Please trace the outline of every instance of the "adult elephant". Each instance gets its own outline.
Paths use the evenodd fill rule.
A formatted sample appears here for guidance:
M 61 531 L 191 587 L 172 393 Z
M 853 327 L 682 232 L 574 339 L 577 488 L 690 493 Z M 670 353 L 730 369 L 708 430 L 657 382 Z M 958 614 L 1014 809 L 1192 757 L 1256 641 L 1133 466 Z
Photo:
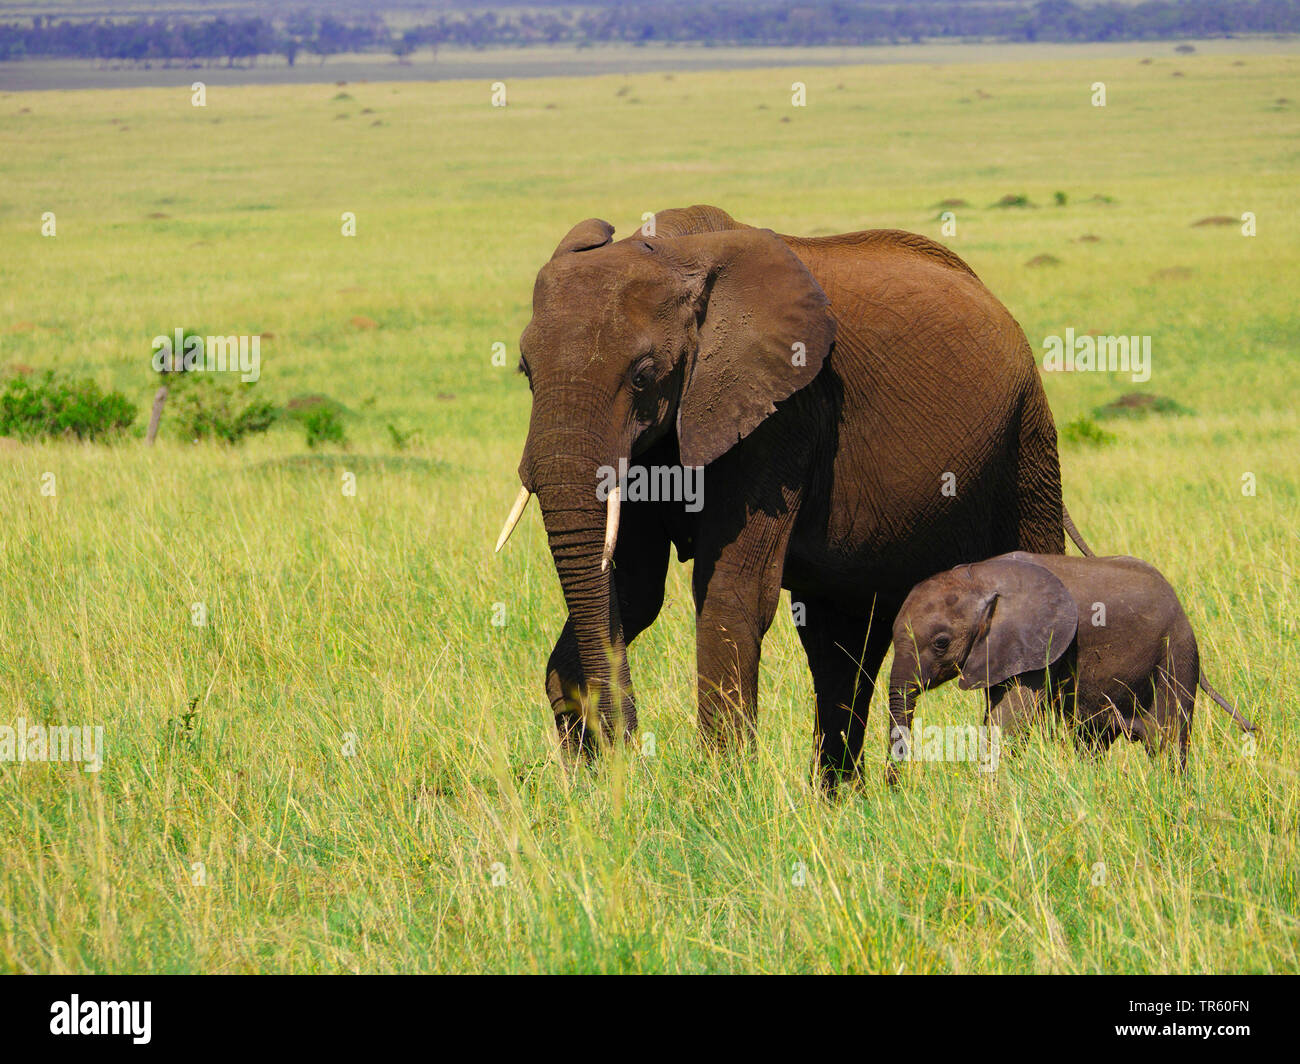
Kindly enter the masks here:
M 508 538 L 531 494 L 537 495 L 569 615 L 549 659 L 545 688 L 568 753 L 635 730 L 637 718 L 625 648 L 660 611 L 671 546 L 694 563 L 699 725 L 705 741 L 728 746 L 755 729 L 760 648 L 784 587 L 790 589 L 816 692 L 816 759 L 825 785 L 857 769 L 871 697 L 898 609 L 912 585 L 938 571 L 1010 551 L 1063 553 L 1063 514 L 1055 428 L 1029 345 L 1015 320 L 957 255 L 922 236 L 888 229 L 803 239 L 739 224 L 719 208 L 697 206 L 660 212 L 653 225 L 615 243 L 609 223 L 593 218 L 573 227 L 536 277 L 531 321 L 522 334 L 520 367 L 532 390 L 531 422 L 518 473 L 523 485 L 496 548 Z M 651 501 L 602 492 L 621 460 L 657 471 L 703 466 L 703 506 L 687 498 Z

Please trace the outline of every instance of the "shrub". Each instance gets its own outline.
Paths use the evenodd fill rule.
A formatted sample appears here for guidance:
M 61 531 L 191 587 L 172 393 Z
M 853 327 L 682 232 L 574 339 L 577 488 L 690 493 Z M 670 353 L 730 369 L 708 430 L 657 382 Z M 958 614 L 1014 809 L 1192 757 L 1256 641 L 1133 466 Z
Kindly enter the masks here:
M 286 421 L 299 423 L 304 430 L 308 446 L 314 448 L 323 443 L 346 443 L 346 436 L 343 424 L 344 417 L 350 414 L 348 408 L 334 398 L 318 393 L 295 395 L 286 405 L 282 416 Z
M 104 393 L 92 379 L 58 380 L 52 372 L 47 372 L 42 380 L 34 383 L 24 376 L 11 377 L 0 397 L 0 435 L 29 439 L 45 437 L 73 437 L 83 440 L 96 441 L 125 430 L 135 419 L 137 410 L 125 396 L 117 392 Z
M 1085 415 L 1077 418 L 1063 426 L 1060 431 L 1060 439 L 1063 443 L 1099 447 L 1114 443 L 1117 437 L 1097 424 L 1092 418 Z
M 181 328 L 180 347 L 176 348 L 174 336 L 167 336 L 170 343 L 169 355 L 164 356 L 158 348 L 151 347 L 151 359 L 155 365 L 155 371 L 165 374 L 178 374 L 186 372 L 183 365 L 185 346 L 191 338 L 198 338 L 201 342 L 205 335 L 201 329 L 197 331 L 187 328 Z M 163 365 L 161 370 L 157 370 L 157 361 L 161 361 Z
M 405 449 L 409 442 L 414 438 L 418 437 L 419 433 L 419 429 L 402 430 L 392 423 L 388 423 L 387 428 L 390 438 L 395 448 L 400 451 Z
M 343 416 L 349 413 L 348 408 L 332 397 L 319 393 L 309 393 L 294 396 L 285 404 L 283 415 L 286 420 L 302 422 L 319 410 L 328 409 L 338 416 Z
M 274 403 L 252 397 L 250 385 L 220 381 L 206 375 L 190 381 L 187 374 L 177 396 L 175 420 L 184 436 L 194 439 L 218 438 L 232 444 L 240 442 L 249 434 L 267 431 L 280 415 Z
M 309 447 L 314 448 L 323 443 L 345 443 L 345 434 L 342 422 L 334 409 L 327 406 L 323 406 L 303 416 L 302 421 L 306 434 L 306 441 Z

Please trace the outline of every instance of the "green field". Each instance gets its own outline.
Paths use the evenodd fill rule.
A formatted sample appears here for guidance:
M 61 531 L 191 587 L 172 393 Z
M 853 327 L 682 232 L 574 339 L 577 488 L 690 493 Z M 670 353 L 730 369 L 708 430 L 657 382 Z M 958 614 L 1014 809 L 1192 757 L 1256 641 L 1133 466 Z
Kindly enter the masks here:
M 343 403 L 349 444 L 308 451 L 301 430 L 280 427 L 239 447 L 182 441 L 165 418 L 159 445 L 0 442 L 0 722 L 103 725 L 108 753 L 99 774 L 72 764 L 0 763 L 0 967 L 14 971 L 596 971 L 1279 972 L 1300 968 L 1296 528 L 1300 510 L 1300 222 L 1294 209 L 1300 158 L 1300 57 L 1252 54 L 970 65 L 815 68 L 509 82 L 509 107 L 491 108 L 487 82 L 210 88 L 206 108 L 191 107 L 189 89 L 0 94 L 0 373 L 55 369 L 125 391 L 148 416 L 151 337 L 177 329 L 264 336 L 258 393 L 281 403 L 316 392 Z M 991 777 L 966 764 L 915 764 L 895 792 L 881 784 L 886 714 L 874 705 L 864 786 L 832 805 L 810 788 L 811 680 L 785 610 L 765 642 L 759 745 L 752 759 L 719 763 L 697 748 L 689 571 L 675 565 L 662 618 L 630 650 L 642 720 L 655 748 L 568 775 L 560 767 L 541 681 L 563 606 L 535 509 L 500 557 L 490 550 L 517 485 L 529 390 L 513 370 L 536 271 L 572 223 L 597 214 L 627 234 L 646 211 L 709 201 L 744 221 L 802 235 L 891 226 L 939 236 L 939 201 L 962 198 L 952 245 L 1017 316 L 1034 346 L 1066 329 L 1153 336 L 1151 381 L 1052 373 L 1045 382 L 1059 426 L 1133 390 L 1173 398 L 1191 413 L 1101 422 L 1112 443 L 1062 445 L 1065 502 L 1099 553 L 1134 553 L 1160 566 L 1184 598 L 1210 679 L 1262 726 L 1255 749 L 1202 697 L 1187 777 L 1177 780 L 1133 746 L 1084 764 L 1064 742 L 1043 737 Z M 978 722 L 979 702 L 951 686 L 920 701 L 928 723 Z M 1251 211 L 1259 230 L 1193 222 Z M 1006 194 L 1024 194 L 1036 207 L 991 208 Z M 808 107 L 790 107 L 794 80 L 807 82 Z M 342 212 L 356 212 L 357 236 L 340 235 Z M 44 211 L 56 212 L 57 237 L 40 236 Z M 1090 106 L 1095 81 L 1107 84 L 1107 107 Z M 387 426 L 419 434 L 399 451 Z

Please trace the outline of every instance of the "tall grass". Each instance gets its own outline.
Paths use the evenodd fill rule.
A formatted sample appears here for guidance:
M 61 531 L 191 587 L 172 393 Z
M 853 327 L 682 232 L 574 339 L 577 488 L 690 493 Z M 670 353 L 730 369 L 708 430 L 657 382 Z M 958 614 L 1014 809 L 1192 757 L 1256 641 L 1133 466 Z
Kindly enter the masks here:
M 1298 379 L 1295 110 L 1275 103 L 1300 68 L 1295 58 L 1255 56 L 1167 60 L 734 72 L 625 78 L 515 82 L 502 112 L 478 83 L 352 85 L 343 104 L 334 85 L 210 90 L 205 111 L 171 90 L 0 95 L 5 180 L 0 199 L 0 368 L 73 369 L 148 402 L 150 337 L 177 328 L 264 333 L 261 390 L 279 402 L 314 392 L 342 401 L 350 446 L 309 453 L 301 433 L 282 427 L 237 449 L 165 436 L 155 448 L 38 443 L 0 450 L 0 722 L 103 724 L 108 748 L 102 773 L 71 764 L 0 764 L 0 964 L 14 971 L 1295 971 L 1298 949 L 1295 647 Z M 939 235 L 935 202 L 964 197 L 953 245 L 1015 312 L 1033 343 L 1067 327 L 1154 336 L 1152 381 L 1057 375 L 1046 381 L 1059 424 L 1133 389 L 1171 396 L 1193 413 L 1106 424 L 1117 443 L 1063 450 L 1066 501 L 1095 548 L 1154 561 L 1183 595 L 1210 679 L 1263 728 L 1252 751 L 1220 710 L 1201 700 L 1185 779 L 1127 746 L 1092 764 L 1046 735 L 988 776 L 969 764 L 914 764 L 897 791 L 882 786 L 885 723 L 876 704 L 863 787 L 831 805 L 810 789 L 811 679 L 784 611 L 765 642 L 759 743 L 752 759 L 720 763 L 699 751 L 694 724 L 693 623 L 687 570 L 674 566 L 662 618 L 630 650 L 644 731 L 654 735 L 653 757 L 627 751 L 571 775 L 560 768 L 540 684 L 563 608 L 535 513 L 501 556 L 491 555 L 527 422 L 527 390 L 511 371 L 536 269 L 571 224 L 598 213 L 627 233 L 647 209 L 713 201 L 744 220 L 802 234 L 891 225 Z M 976 700 L 947 688 L 920 701 L 927 722 L 977 721 Z M 1254 210 L 1259 236 L 1192 221 Z M 1069 206 L 986 211 L 1008 192 L 1048 205 L 1061 188 Z M 387 424 L 420 428 L 398 455 Z M 789 108 L 791 81 L 808 82 L 810 106 Z M 1092 81 L 1108 82 L 1109 107 L 1087 105 Z M 42 210 L 57 212 L 58 237 L 38 236 Z M 358 237 L 340 236 L 340 212 L 357 212 Z M 509 345 L 505 368 L 491 364 L 493 342 Z M 1026 269 L 1041 252 L 1063 264 Z

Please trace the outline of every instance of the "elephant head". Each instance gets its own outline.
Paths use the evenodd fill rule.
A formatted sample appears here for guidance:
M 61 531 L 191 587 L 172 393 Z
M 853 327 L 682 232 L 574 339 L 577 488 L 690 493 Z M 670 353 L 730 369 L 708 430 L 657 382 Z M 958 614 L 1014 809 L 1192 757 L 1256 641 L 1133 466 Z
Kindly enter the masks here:
M 1074 639 L 1077 628 L 1077 607 L 1065 586 L 1054 574 L 1018 552 L 940 573 L 918 584 L 907 597 L 896 619 L 893 631 L 894 660 L 890 683 L 891 719 L 896 727 L 904 721 L 909 728 L 916 694 L 957 677 L 962 689 L 988 689 L 1018 675 L 1044 669 L 1059 660 Z M 1008 700 L 1008 707 L 1028 707 L 1034 703 L 1024 700 Z M 1017 727 L 1024 721 L 997 721 L 1003 726 Z
M 738 226 L 716 209 L 693 208 L 657 215 L 656 236 L 612 241 L 613 228 L 600 218 L 574 226 L 539 272 L 534 289 L 532 318 L 522 334 L 520 366 L 533 393 L 530 426 L 518 472 L 523 487 L 497 544 L 500 550 L 532 493 L 538 496 L 552 556 L 577 640 L 585 681 L 584 718 L 596 707 L 606 737 L 636 726 L 612 567 L 621 505 L 618 488 L 602 495 L 602 475 L 675 431 L 682 465 L 705 467 L 753 431 L 782 401 L 815 377 L 831 347 L 835 329 L 825 294 L 802 263 L 773 231 Z M 692 232 L 691 219 L 726 228 Z

